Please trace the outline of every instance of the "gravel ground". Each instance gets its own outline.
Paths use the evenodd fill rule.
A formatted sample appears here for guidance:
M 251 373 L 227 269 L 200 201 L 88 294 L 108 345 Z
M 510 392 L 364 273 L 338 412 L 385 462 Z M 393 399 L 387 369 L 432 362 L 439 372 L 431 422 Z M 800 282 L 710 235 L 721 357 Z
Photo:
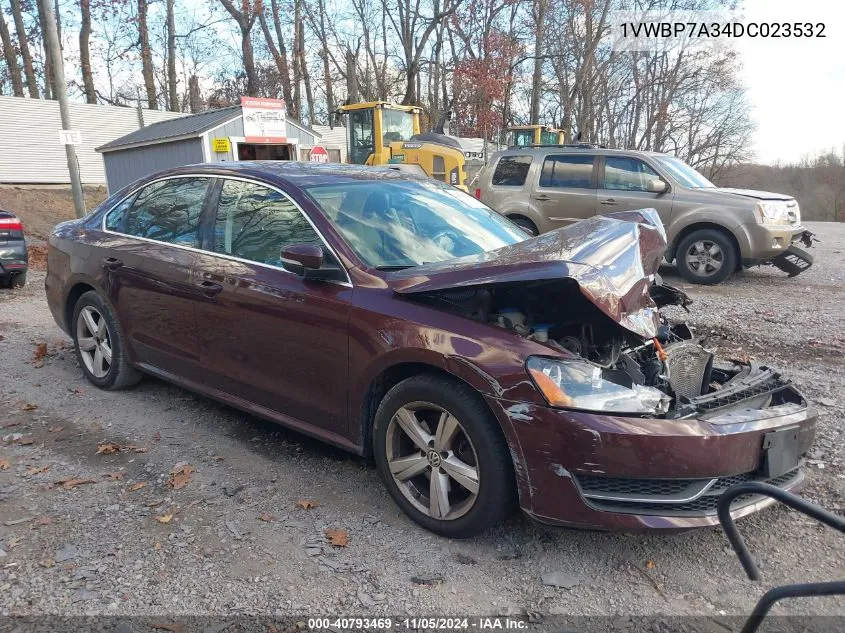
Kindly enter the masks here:
M 748 582 L 720 529 L 707 529 L 679 535 L 627 535 L 547 528 L 518 516 L 483 537 L 455 542 L 427 533 L 405 518 L 388 498 L 371 463 L 149 377 L 128 391 L 103 393 L 84 381 L 67 338 L 53 322 L 44 299 L 43 273 L 33 272 L 26 289 L 0 292 L 0 456 L 0 614 L 128 614 L 170 616 L 185 614 L 532 614 L 550 619 L 557 615 L 698 615 L 712 618 L 746 613 L 769 586 L 790 581 L 842 579 L 845 559 L 842 537 L 783 508 L 772 508 L 739 523 L 762 567 L 763 582 Z M 695 300 L 689 320 L 722 349 L 763 359 L 784 370 L 817 406 L 821 416 L 805 496 L 841 513 L 844 506 L 842 395 L 845 341 L 845 225 L 819 224 L 811 228 L 824 240 L 815 247 L 816 266 L 792 280 L 774 269 L 751 269 L 715 288 L 687 286 L 669 270 L 667 280 L 687 290 Z M 831 598 L 789 602 L 782 613 L 845 615 L 845 601 Z M 542 574 L 564 573 L 571 588 L 544 587 Z M 332 546 L 324 534 L 327 529 L 347 530 L 347 546 Z M 297 507 L 302 500 L 313 501 L 317 507 Z

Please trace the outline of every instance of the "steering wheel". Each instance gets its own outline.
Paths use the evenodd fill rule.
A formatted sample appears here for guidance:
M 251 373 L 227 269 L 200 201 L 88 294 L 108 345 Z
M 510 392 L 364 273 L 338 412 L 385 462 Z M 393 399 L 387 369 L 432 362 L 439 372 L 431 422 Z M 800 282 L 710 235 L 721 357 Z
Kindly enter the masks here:
M 460 240 L 459 236 L 453 230 L 448 229 L 439 232 L 433 237 L 431 241 L 440 248 L 449 253 L 453 253 L 454 248 L 456 247 Z

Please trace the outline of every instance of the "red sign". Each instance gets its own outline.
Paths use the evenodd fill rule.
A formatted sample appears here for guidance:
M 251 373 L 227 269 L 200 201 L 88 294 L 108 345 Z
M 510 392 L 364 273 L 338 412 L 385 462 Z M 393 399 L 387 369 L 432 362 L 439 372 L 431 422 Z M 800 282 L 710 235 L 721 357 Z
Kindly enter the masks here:
M 309 159 L 310 162 L 321 163 L 329 163 L 329 156 L 325 148 L 321 146 L 317 145 L 312 148 L 310 152 Z

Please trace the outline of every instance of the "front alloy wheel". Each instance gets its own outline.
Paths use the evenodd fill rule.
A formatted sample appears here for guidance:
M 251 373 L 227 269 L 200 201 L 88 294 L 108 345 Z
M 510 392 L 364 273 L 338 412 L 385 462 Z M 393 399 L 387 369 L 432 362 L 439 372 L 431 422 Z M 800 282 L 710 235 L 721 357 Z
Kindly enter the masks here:
M 687 251 L 686 256 L 687 265 L 692 271 L 702 277 L 711 277 L 717 274 L 721 269 L 724 263 L 724 254 L 719 244 L 708 240 L 700 240 L 693 243 Z
M 453 520 L 465 515 L 473 506 L 477 499 L 479 488 L 478 458 L 470 440 L 458 419 L 439 406 L 426 402 L 414 402 L 399 408 L 388 426 L 386 444 L 388 465 L 395 483 L 404 496 L 421 512 L 437 520 Z
M 403 380 L 390 389 L 381 401 L 375 415 L 373 430 L 373 452 L 380 476 L 394 501 L 414 521 L 435 533 L 454 538 L 471 537 L 499 523 L 513 509 L 516 496 L 514 469 L 508 446 L 499 424 L 481 395 L 465 383 L 444 375 L 420 374 Z
M 105 318 L 94 306 L 86 306 L 78 313 L 76 332 L 80 356 L 86 368 L 94 377 L 101 379 L 107 377 L 112 361 L 112 349 L 111 336 Z

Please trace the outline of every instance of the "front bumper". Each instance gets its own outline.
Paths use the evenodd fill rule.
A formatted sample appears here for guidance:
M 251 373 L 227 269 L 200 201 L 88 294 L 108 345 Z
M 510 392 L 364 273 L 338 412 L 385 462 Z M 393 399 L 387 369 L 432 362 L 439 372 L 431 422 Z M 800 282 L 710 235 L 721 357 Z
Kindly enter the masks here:
M 794 427 L 798 434 L 798 451 L 803 456 L 814 441 L 817 413 L 806 405 L 764 409 L 732 410 L 728 413 L 713 412 L 708 419 L 651 419 L 612 416 L 555 409 L 545 406 L 487 398 L 508 433 L 520 489 L 520 504 L 525 512 L 542 522 L 567 526 L 635 532 L 656 529 L 686 529 L 717 525 L 715 501 L 719 493 L 734 483 L 753 480 L 768 481 L 786 490 L 798 490 L 804 482 L 800 467 L 774 477 L 762 476 L 765 436 L 775 430 Z M 745 516 L 773 503 L 772 499 L 739 498 L 734 505 L 734 517 Z
M 800 240 L 808 247 L 811 243 L 812 233 L 800 226 L 786 226 L 766 225 L 755 222 L 751 222 L 742 226 L 747 242 L 746 248 L 743 249 L 742 262 L 744 267 L 770 263 L 777 258 L 785 256 L 793 243 Z

